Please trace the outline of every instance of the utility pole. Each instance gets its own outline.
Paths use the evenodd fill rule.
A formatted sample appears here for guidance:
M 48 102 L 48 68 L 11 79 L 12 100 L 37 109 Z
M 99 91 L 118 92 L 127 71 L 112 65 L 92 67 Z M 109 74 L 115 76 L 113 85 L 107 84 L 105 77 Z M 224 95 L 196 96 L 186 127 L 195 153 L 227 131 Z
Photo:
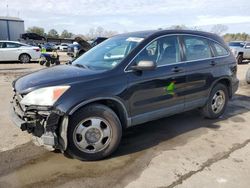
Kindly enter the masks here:
M 7 18 L 9 16 L 9 12 L 8 5 L 7 3 L 7 16 L 6 14 Z

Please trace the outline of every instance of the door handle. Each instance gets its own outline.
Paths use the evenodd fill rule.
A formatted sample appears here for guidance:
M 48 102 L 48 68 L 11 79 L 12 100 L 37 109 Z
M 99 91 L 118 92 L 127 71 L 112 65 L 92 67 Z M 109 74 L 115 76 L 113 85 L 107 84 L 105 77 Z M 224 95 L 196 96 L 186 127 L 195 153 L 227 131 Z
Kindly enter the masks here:
M 175 67 L 170 70 L 173 72 L 177 72 L 175 73 L 179 72 L 182 72 L 183 70 L 184 69 L 179 67 Z
M 210 65 L 215 66 L 217 63 L 215 61 L 211 61 L 210 64 Z

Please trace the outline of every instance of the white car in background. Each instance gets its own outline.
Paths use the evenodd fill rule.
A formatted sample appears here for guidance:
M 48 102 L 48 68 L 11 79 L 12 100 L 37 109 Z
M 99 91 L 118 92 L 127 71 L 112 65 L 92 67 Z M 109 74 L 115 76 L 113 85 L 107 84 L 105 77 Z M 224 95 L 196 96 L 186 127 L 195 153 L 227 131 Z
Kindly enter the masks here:
M 68 49 L 69 44 L 65 43 L 62 43 L 58 46 L 58 50 L 63 51 L 67 51 Z
M 36 61 L 40 58 L 41 54 L 40 49 L 41 48 L 32 46 L 26 44 L 14 41 L 1 41 L 0 39 L 0 61 L 19 61 L 23 63 L 27 63 L 31 61 Z

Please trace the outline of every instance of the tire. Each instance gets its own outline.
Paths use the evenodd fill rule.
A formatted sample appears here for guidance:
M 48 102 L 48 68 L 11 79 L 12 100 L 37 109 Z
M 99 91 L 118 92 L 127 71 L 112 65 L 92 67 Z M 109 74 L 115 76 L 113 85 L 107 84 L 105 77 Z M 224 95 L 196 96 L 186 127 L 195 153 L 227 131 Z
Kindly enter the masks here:
M 46 61 L 42 60 L 40 61 L 39 62 L 40 65 L 44 65 Z
M 81 109 L 74 113 L 70 119 L 69 124 L 67 135 L 68 141 L 68 145 L 66 153 L 72 157 L 81 160 L 99 160 L 104 158 L 108 156 L 116 150 L 120 142 L 122 134 L 122 127 L 119 119 L 115 113 L 109 108 L 103 105 L 98 104 L 94 104 L 85 107 Z
M 248 68 L 246 75 L 246 81 L 249 85 L 250 83 L 250 68 Z
M 50 63 L 51 65 L 50 61 L 47 60 L 45 63 L 46 68 L 47 67 L 50 67 Z
M 22 63 L 29 63 L 31 58 L 28 54 L 21 54 L 19 57 L 19 61 Z
M 238 64 L 242 64 L 243 60 L 243 54 L 239 54 L 237 57 L 237 62 Z
M 228 90 L 226 86 L 223 84 L 219 83 L 215 85 L 211 91 L 207 102 L 203 108 L 201 110 L 202 113 L 206 118 L 213 119 L 219 118 L 225 111 L 228 101 L 229 97 Z M 219 105 L 220 104 L 222 105 Z

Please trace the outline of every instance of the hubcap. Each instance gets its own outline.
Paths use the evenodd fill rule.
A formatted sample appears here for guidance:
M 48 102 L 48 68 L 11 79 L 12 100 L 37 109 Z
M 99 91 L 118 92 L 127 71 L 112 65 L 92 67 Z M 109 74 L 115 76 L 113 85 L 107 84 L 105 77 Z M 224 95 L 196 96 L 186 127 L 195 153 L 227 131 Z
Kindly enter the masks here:
M 25 63 L 29 62 L 29 57 L 26 55 L 22 55 L 20 59 L 21 59 L 21 62 Z
M 221 112 L 221 111 L 223 108 L 225 104 L 225 94 L 222 90 L 218 90 L 220 91 L 217 91 L 214 95 L 212 99 L 212 108 L 213 112 L 217 114 L 217 113 Z
M 85 119 L 78 124 L 75 129 L 73 134 L 73 138 L 74 142 L 78 149 L 84 152 L 89 153 L 95 153 L 100 151 L 106 148 L 110 142 L 112 134 L 112 132 L 110 124 L 104 119 L 99 117 L 91 117 L 86 119 Z

